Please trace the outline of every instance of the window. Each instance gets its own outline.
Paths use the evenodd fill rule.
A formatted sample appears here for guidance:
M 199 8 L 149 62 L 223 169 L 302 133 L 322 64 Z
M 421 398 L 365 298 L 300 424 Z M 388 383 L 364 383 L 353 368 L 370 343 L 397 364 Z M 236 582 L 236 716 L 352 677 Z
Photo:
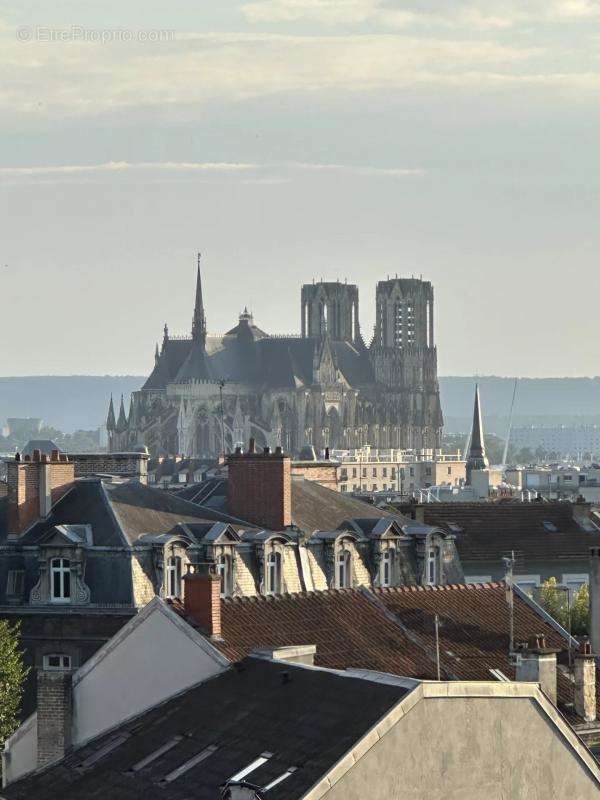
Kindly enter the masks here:
M 229 597 L 232 593 L 232 580 L 231 557 L 227 555 L 223 555 L 219 557 L 217 564 L 217 571 L 221 580 L 221 590 L 220 594 L 222 598 Z
M 427 467 L 426 470 L 426 476 L 428 476 L 428 477 L 432 475 L 432 471 L 431 467 Z
M 352 471 L 352 477 L 355 478 L 357 477 L 357 468 L 353 468 Z
M 373 483 L 375 484 L 372 484 L 372 491 L 375 492 L 377 491 L 377 484 Z
M 342 484 L 340 487 L 340 491 L 343 493 L 347 492 L 347 486 L 346 484 Z
M 8 572 L 7 587 L 7 595 L 21 597 L 24 589 L 24 570 L 11 570 Z
M 427 583 L 430 585 L 437 585 L 439 582 L 439 553 L 438 548 L 433 547 L 428 550 L 427 577 Z
M 447 468 L 447 473 L 448 475 L 452 475 L 452 468 L 450 467 Z
M 272 595 L 279 594 L 281 591 L 281 554 L 276 552 L 271 552 L 267 558 L 266 577 L 266 595 Z
M 388 473 L 387 467 L 384 467 L 382 471 L 383 477 L 387 477 L 387 471 Z
M 51 560 L 51 602 L 69 602 L 71 598 L 71 581 L 70 560 L 62 558 L 56 558 Z
M 337 588 L 348 588 L 350 585 L 350 578 L 351 556 L 350 552 L 346 550 L 343 550 L 338 553 L 336 560 L 336 582 Z
M 366 468 L 363 468 L 362 473 L 362 477 L 366 478 L 367 476 L 367 472 Z
M 392 585 L 393 581 L 393 569 L 394 551 L 390 549 L 383 551 L 380 569 L 380 585 L 383 587 L 388 587 Z
M 414 477 L 414 468 L 412 467 L 410 467 L 409 473 L 411 477 Z
M 54 670 L 59 671 L 71 669 L 71 658 L 69 655 L 61 654 L 49 654 L 43 656 L 43 668 L 46 670 Z
M 167 559 L 166 580 L 167 598 L 181 598 L 181 558 L 176 556 L 172 556 Z
M 377 477 L 377 468 L 374 467 L 372 470 L 372 477 Z

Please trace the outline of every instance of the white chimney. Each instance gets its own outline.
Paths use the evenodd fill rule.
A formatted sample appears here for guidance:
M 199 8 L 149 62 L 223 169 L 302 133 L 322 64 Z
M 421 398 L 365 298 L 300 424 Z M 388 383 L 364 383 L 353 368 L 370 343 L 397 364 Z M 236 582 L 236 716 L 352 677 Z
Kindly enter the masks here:
M 594 722 L 597 718 L 596 695 L 596 656 L 588 642 L 583 642 L 579 652 L 575 656 L 575 709 L 578 716 L 588 722 Z
M 557 702 L 557 657 L 558 650 L 546 647 L 545 635 L 539 634 L 530 638 L 527 649 L 519 653 L 519 660 L 517 664 L 516 677 L 517 682 L 532 682 L 539 683 L 542 690 L 555 706 Z

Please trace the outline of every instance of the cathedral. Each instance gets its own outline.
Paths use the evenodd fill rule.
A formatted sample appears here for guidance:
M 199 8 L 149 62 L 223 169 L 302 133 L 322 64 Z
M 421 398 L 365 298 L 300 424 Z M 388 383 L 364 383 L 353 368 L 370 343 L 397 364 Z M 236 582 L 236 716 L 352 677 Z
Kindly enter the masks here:
M 367 444 L 379 448 L 439 448 L 443 424 L 437 375 L 437 354 L 434 339 L 434 296 L 432 284 L 415 278 L 379 281 L 376 292 L 376 323 L 373 339 L 367 345 L 360 330 L 358 286 L 337 282 L 322 282 L 304 285 L 301 292 L 301 334 L 297 336 L 269 335 L 255 324 L 252 314 L 245 308 L 234 327 L 222 336 L 208 335 L 199 256 L 195 304 L 191 336 L 171 336 L 166 325 L 161 348 L 156 348 L 154 369 L 141 389 L 133 394 L 128 414 L 122 399 L 118 417 L 111 398 L 107 422 L 110 452 L 132 450 L 146 445 L 151 455 L 180 454 L 188 457 L 215 458 L 252 439 L 261 447 L 280 447 L 297 456 L 307 444 L 318 450 L 356 448 Z

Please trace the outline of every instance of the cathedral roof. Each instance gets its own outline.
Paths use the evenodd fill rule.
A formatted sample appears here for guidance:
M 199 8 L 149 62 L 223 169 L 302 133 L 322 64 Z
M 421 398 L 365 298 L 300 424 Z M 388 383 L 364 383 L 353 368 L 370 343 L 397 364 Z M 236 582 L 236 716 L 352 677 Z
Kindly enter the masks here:
M 214 376 L 210 366 L 209 358 L 207 354 L 203 343 L 199 340 L 194 340 L 187 357 L 178 372 L 175 379 L 178 383 L 193 380 L 206 380 Z
M 165 390 L 168 383 L 174 381 L 179 371 L 189 355 L 192 345 L 192 341 L 189 337 L 182 339 L 166 339 L 161 353 L 153 371 L 142 388 L 147 391 L 158 391 Z

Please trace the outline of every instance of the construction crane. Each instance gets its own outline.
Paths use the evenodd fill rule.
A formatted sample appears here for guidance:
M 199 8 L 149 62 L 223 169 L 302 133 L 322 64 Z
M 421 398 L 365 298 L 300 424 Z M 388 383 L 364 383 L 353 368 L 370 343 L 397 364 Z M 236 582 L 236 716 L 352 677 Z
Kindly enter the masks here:
M 506 466 L 507 462 L 510 439 L 512 427 L 514 407 L 515 403 L 517 389 L 518 379 L 515 380 L 510 410 L 507 431 L 502 461 L 502 466 Z

